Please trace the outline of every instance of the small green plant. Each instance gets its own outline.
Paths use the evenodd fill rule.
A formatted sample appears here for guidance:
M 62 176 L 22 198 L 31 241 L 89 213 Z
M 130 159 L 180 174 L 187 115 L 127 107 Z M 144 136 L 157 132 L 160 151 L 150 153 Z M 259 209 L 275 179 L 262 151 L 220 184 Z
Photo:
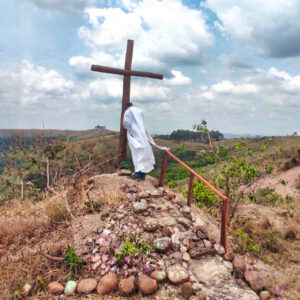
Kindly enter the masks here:
M 131 236 L 133 237 L 127 237 L 122 245 L 122 247 L 121 252 L 117 251 L 115 253 L 115 257 L 119 260 L 121 260 L 135 253 L 140 253 L 144 255 L 147 255 L 153 251 L 151 247 L 144 241 L 138 242 L 135 236 Z M 141 237 L 142 236 L 141 234 L 137 237 Z
M 248 233 L 244 232 L 245 231 L 241 228 L 239 228 L 236 232 L 236 236 L 235 243 L 239 245 L 240 246 L 242 250 L 249 252 L 258 253 L 260 252 L 260 250 L 259 246 L 256 241 L 251 238 Z
M 214 207 L 220 205 L 221 201 L 220 199 L 216 197 L 214 193 L 201 182 L 194 182 L 193 189 L 193 198 L 197 203 L 199 208 L 201 208 L 205 206 L 209 208 Z M 187 190 L 184 192 L 184 196 L 187 197 L 188 192 Z
M 47 281 L 44 279 L 42 275 L 38 275 L 36 278 L 38 282 L 45 291 L 47 288 Z
M 280 182 L 282 185 L 286 185 L 288 182 L 286 180 L 282 179 Z
M 267 148 L 267 147 L 263 145 L 263 147 L 262 145 L 259 149 L 260 152 L 265 152 Z
M 64 262 L 65 262 L 68 269 L 69 269 L 73 276 L 81 273 L 84 267 L 85 263 L 80 257 L 76 255 L 75 251 L 72 247 L 68 245 L 67 248 L 66 253 L 65 251 Z
M 87 201 L 84 202 L 84 203 L 87 209 L 88 214 L 89 213 L 93 213 L 93 209 L 91 207 L 91 203 Z M 94 210 L 95 211 L 99 212 L 100 210 L 100 203 L 98 202 L 92 201 Z
M 269 165 L 266 165 L 264 170 L 266 170 L 264 171 L 268 174 L 271 174 L 273 170 L 273 166 Z
M 248 197 L 250 201 L 256 203 L 257 201 L 257 197 L 253 194 L 249 194 Z

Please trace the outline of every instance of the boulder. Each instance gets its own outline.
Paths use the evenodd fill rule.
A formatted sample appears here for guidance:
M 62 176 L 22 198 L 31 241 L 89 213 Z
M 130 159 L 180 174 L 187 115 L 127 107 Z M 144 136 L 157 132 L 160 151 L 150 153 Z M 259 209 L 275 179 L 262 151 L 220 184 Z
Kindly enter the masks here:
M 97 286 L 97 293 L 102 296 L 106 294 L 108 294 L 114 291 L 117 287 L 118 282 L 118 278 L 116 274 L 111 272 L 101 278 Z
M 134 277 L 130 277 L 128 278 L 124 278 L 119 281 L 119 284 L 118 289 L 120 294 L 126 296 L 127 296 L 131 294 L 135 291 L 135 279 Z
M 189 276 L 188 272 L 186 269 L 179 265 L 175 265 L 170 267 L 169 268 L 167 271 L 168 278 L 172 283 L 176 284 L 180 284 L 187 281 Z
M 157 281 L 151 278 L 146 275 L 141 275 L 138 280 L 138 283 L 139 289 L 143 295 L 149 295 L 153 293 L 157 290 Z
M 48 285 L 47 289 L 49 294 L 54 295 L 59 295 L 63 293 L 64 292 L 64 288 L 60 283 L 55 281 L 56 282 L 52 282 L 49 284 Z

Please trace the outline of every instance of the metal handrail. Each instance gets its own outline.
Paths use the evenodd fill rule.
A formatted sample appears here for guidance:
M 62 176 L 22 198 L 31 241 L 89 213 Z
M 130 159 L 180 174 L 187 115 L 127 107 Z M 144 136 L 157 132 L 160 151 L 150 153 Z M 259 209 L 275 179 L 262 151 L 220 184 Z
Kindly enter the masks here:
M 159 183 L 161 187 L 165 184 L 165 180 L 168 157 L 170 157 L 187 170 L 190 174 L 189 187 L 187 201 L 187 205 L 191 207 L 193 192 L 193 185 L 195 176 L 199 180 L 223 200 L 222 205 L 221 233 L 220 238 L 220 243 L 226 250 L 227 246 L 227 227 L 228 217 L 229 201 L 228 197 L 224 195 L 213 186 L 196 172 L 187 165 L 168 150 L 164 150 L 164 153 L 162 163 L 160 179 Z

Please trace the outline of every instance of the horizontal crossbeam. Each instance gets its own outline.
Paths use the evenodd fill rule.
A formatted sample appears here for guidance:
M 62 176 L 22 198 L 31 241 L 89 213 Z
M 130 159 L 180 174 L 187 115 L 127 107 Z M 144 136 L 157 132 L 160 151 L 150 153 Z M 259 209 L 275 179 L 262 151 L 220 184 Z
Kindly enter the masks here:
M 154 73 L 146 72 L 141 71 L 127 70 L 116 68 L 109 67 L 97 65 L 92 65 L 91 70 L 93 71 L 106 73 L 122 75 L 133 76 L 144 77 L 158 79 L 162 80 L 163 79 L 163 75 Z

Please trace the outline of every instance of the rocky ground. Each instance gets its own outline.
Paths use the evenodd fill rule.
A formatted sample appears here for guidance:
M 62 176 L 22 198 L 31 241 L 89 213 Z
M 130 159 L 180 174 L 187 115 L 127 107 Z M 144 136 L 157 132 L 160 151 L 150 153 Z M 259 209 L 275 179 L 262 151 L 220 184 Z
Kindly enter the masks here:
M 162 188 L 155 188 L 150 177 L 144 182 L 137 182 L 129 178 L 112 174 L 91 177 L 86 184 L 91 186 L 89 193 L 89 200 L 97 202 L 102 197 L 99 212 L 75 218 L 73 222 L 73 241 L 78 255 L 84 258 L 87 264 L 87 272 L 78 282 L 71 281 L 65 284 L 53 282 L 48 285 L 48 292 L 53 295 L 66 294 L 89 295 L 94 299 L 105 295 L 111 299 L 120 299 L 124 296 L 131 296 L 135 299 L 140 299 L 147 296 L 151 299 L 187 299 L 194 300 L 201 299 L 246 300 L 267 299 L 271 298 L 270 293 L 266 291 L 256 269 L 237 255 L 230 249 L 225 253 L 224 248 L 218 244 L 220 227 L 211 219 L 199 211 L 196 207 L 190 208 L 186 205 L 186 200 L 180 195 Z M 111 192 L 105 194 L 104 190 Z

